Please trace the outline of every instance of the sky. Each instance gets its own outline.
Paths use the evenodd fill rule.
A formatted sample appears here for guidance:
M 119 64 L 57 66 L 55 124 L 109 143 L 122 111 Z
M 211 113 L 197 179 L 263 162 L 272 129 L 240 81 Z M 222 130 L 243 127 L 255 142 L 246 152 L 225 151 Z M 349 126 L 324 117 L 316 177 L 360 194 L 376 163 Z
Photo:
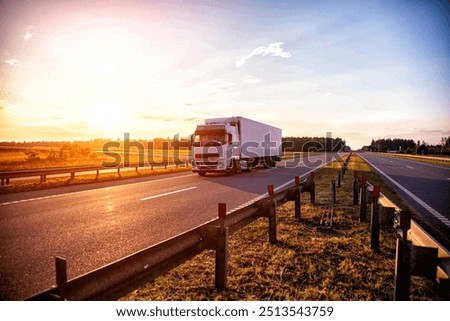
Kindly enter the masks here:
M 327 131 L 345 140 L 355 150 L 379 138 L 404 138 L 425 141 L 430 144 L 439 144 L 442 137 L 450 136 L 450 5 L 447 0 L 369 1 L 312 0 L 282 1 L 157 1 L 144 0 L 112 1 L 0 0 L 0 141 L 87 140 L 98 138 L 123 138 L 125 131 L 131 138 L 150 139 L 156 137 L 186 136 L 194 132 L 196 125 L 211 117 L 243 116 L 282 128 L 284 136 L 326 136 Z

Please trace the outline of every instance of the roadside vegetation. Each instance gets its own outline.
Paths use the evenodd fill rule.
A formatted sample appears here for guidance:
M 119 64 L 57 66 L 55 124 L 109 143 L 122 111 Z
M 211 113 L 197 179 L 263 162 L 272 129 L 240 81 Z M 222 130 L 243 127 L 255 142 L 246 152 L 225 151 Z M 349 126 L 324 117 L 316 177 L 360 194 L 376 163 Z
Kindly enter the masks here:
M 359 223 L 358 207 L 353 206 L 352 190 L 353 178 L 352 170 L 359 170 L 373 184 L 381 186 L 383 193 L 398 203 L 398 198 L 382 181 L 361 158 L 355 155 L 351 158 L 349 170 L 342 181 L 342 187 L 338 188 L 332 228 L 325 228 L 320 225 L 321 218 L 327 211 L 330 198 L 330 183 L 336 176 L 339 164 L 335 163 L 320 170 L 315 174 L 316 190 L 316 204 L 311 206 L 307 192 L 302 199 L 302 218 L 300 222 L 295 221 L 293 203 L 289 202 L 277 209 L 278 217 L 278 243 L 273 245 L 268 242 L 268 221 L 262 218 L 249 225 L 229 238 L 228 287 L 225 291 L 217 291 L 214 286 L 214 273 L 215 255 L 213 251 L 206 251 L 169 272 L 126 296 L 121 300 L 298 300 L 362 300 L 366 301 L 383 300 L 392 300 L 394 286 L 395 252 L 396 232 L 392 229 L 382 230 L 380 241 L 380 253 L 375 253 L 370 248 L 369 223 Z M 442 291 L 433 281 L 413 276 L 411 288 L 411 300 L 450 300 L 450 293 Z
M 111 156 L 106 155 L 94 145 L 81 144 L 75 143 L 61 143 L 58 145 L 55 144 L 46 146 L 42 145 L 28 146 L 17 145 L 11 146 L 0 146 L 0 171 L 35 169 L 90 165 L 101 166 L 103 161 L 110 162 L 113 160 Z M 120 170 L 120 175 L 115 171 L 100 171 L 98 175 L 90 173 L 77 173 L 72 180 L 69 173 L 56 176 L 48 176 L 45 182 L 41 183 L 39 177 L 33 177 L 15 180 L 11 179 L 9 186 L 0 186 L 0 194 L 29 191 L 71 185 L 110 181 L 171 173 L 190 170 L 190 168 L 181 165 L 177 167 L 171 166 L 166 168 L 162 167 L 139 167 L 137 172 L 132 168 Z M 188 150 L 180 149 L 178 155 L 174 155 L 173 150 L 164 150 L 160 149 L 146 150 L 141 154 L 136 148 L 130 148 L 128 155 L 129 163 L 137 163 L 143 159 L 144 164 L 148 164 L 150 160 L 156 162 L 170 161 L 175 157 L 187 159 L 189 154 Z M 109 149 L 120 155 L 121 159 L 125 159 L 123 150 L 115 149 Z
M 450 156 L 450 137 L 441 137 L 441 144 L 431 145 L 426 142 L 418 140 L 417 142 L 411 139 L 407 139 L 393 138 L 372 140 L 370 145 L 364 146 L 362 149 L 366 151 L 379 152 L 392 152 L 400 154 L 428 155 L 439 156 Z

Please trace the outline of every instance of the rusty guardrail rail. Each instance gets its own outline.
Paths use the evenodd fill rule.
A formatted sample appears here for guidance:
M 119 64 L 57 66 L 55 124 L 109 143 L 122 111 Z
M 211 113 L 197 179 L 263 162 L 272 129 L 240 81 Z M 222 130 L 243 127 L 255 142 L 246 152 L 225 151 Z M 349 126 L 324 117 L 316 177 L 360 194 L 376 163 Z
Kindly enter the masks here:
M 315 192 L 314 175 L 311 171 L 301 177 L 305 177 L 310 174 L 309 178 L 300 183 L 300 177 L 295 177 L 293 185 L 275 193 L 273 186 L 269 185 L 267 196 L 264 195 L 245 206 L 226 214 L 226 204 L 219 203 L 219 218 L 213 220 L 172 238 L 137 252 L 93 271 L 77 277 L 71 280 L 67 280 L 67 264 L 66 259 L 55 257 L 56 275 L 56 286 L 32 296 L 26 300 L 115 300 L 130 292 L 143 284 L 152 280 L 184 262 L 194 257 L 206 249 L 212 249 L 216 251 L 216 261 L 215 282 L 217 288 L 222 289 L 226 288 L 228 245 L 228 236 L 261 217 L 269 217 L 269 241 L 275 243 L 277 238 L 276 227 L 276 208 L 289 201 L 295 201 L 295 215 L 296 219 L 301 219 L 301 193 L 309 192 L 313 203 Z
M 40 182 L 42 183 L 46 181 L 47 176 L 62 174 L 69 174 L 72 181 L 75 177 L 75 173 L 95 171 L 98 178 L 100 170 L 106 170 L 117 169 L 118 176 L 120 176 L 120 170 L 124 168 L 135 168 L 136 173 L 139 167 L 150 167 L 153 171 L 153 167 L 163 167 L 167 168 L 168 165 L 173 165 L 177 166 L 182 165 L 188 166 L 188 161 L 175 160 L 173 161 L 169 161 L 145 163 L 121 164 L 113 166 L 90 165 L 61 167 L 57 168 L 33 169 L 9 171 L 0 171 L 1 186 L 9 185 L 12 178 L 40 177 Z

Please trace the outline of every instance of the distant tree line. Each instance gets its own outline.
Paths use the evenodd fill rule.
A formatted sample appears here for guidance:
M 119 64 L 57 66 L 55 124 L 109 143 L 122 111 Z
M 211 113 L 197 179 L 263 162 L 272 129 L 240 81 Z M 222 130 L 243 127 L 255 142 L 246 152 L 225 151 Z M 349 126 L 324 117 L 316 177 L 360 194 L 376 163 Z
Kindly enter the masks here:
M 336 152 L 346 147 L 346 141 L 340 138 L 322 137 L 283 137 L 282 139 L 284 151 L 305 152 L 311 151 L 330 152 Z
M 101 149 L 105 143 L 112 141 L 118 141 L 123 147 L 123 139 L 118 139 L 114 140 L 110 139 L 95 139 L 84 141 L 74 141 L 70 142 L 64 141 L 56 141 L 4 142 L 0 142 L 0 146 L 27 148 L 51 147 L 57 149 L 50 152 L 49 158 L 64 158 L 76 156 L 90 156 L 91 149 Z M 282 137 L 283 146 L 283 150 L 296 152 L 319 151 L 336 152 L 346 147 L 346 141 L 340 138 L 322 137 Z M 181 137 L 177 136 L 164 138 L 160 137 L 148 140 L 140 139 L 131 139 L 131 142 L 140 142 L 145 148 L 152 149 L 185 148 L 190 148 L 190 141 L 189 137 Z M 30 155 L 29 158 L 35 158 L 37 155 Z
M 417 142 L 411 139 L 401 139 L 397 138 L 393 139 L 381 139 L 375 140 L 373 138 L 371 144 L 363 147 L 363 150 L 377 152 L 393 152 L 407 154 L 415 154 L 420 155 L 433 154 L 450 155 L 450 137 L 441 137 L 441 144 L 431 145 L 423 141 L 418 140 Z

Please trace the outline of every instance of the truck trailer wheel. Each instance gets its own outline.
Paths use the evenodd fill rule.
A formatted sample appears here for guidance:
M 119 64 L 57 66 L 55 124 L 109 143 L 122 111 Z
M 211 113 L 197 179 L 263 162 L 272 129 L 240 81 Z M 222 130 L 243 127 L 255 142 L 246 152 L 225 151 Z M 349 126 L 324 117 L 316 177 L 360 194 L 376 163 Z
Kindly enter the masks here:
M 227 172 L 228 175 L 233 175 L 237 174 L 239 170 L 237 162 L 234 158 L 232 161 L 231 167 Z
M 267 168 L 272 168 L 276 167 L 276 161 L 272 160 L 272 158 L 270 157 L 268 157 L 264 159 L 264 167 Z

